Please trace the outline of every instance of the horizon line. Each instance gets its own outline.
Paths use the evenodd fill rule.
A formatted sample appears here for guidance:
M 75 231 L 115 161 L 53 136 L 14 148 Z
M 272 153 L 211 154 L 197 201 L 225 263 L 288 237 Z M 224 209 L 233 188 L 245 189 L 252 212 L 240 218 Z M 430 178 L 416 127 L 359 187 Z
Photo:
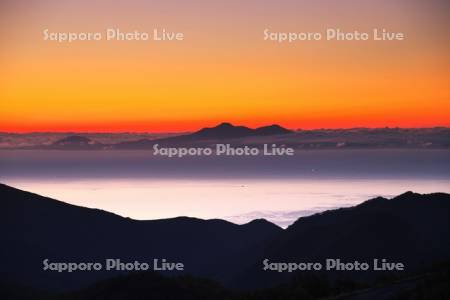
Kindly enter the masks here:
M 342 127 L 325 127 L 307 128 L 307 129 L 299 127 L 300 128 L 285 127 L 277 123 L 271 123 L 267 125 L 252 127 L 246 125 L 238 124 L 237 125 L 231 122 L 224 121 L 212 126 L 206 126 L 200 127 L 194 130 L 166 131 L 159 131 L 137 130 L 133 131 L 97 130 L 86 130 L 82 131 L 70 130 L 49 130 L 27 131 L 16 131 L 0 130 L 0 134 L 69 134 L 73 133 L 82 134 L 185 134 L 192 133 L 205 128 L 213 128 L 225 123 L 228 123 L 234 126 L 242 126 L 254 129 L 261 127 L 277 125 L 296 132 L 303 131 L 333 130 L 343 130 L 366 129 L 434 129 L 441 128 L 450 129 L 450 125 L 421 126 L 410 126 L 406 127 L 396 126 L 364 126 Z

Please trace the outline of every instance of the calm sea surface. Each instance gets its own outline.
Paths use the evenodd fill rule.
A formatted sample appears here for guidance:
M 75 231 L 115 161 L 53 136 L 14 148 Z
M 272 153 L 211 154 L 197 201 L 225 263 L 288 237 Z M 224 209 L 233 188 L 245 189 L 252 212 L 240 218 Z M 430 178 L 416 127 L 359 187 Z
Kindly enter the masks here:
M 214 157 L 166 158 L 154 157 L 150 151 L 0 151 L 0 182 L 77 205 L 102 209 L 136 219 L 149 219 L 185 216 L 204 218 L 222 218 L 237 223 L 244 223 L 256 218 L 265 218 L 285 228 L 299 217 L 329 209 L 354 205 L 376 196 L 391 197 L 410 190 L 421 193 L 450 192 L 450 150 L 321 150 L 317 151 L 299 151 L 295 157 Z

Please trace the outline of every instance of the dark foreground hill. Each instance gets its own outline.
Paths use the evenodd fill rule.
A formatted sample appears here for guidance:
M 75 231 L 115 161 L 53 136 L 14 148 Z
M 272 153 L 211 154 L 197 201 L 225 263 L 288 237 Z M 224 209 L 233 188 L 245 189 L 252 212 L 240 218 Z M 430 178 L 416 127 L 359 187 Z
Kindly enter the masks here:
M 429 269 L 424 273 L 404 278 L 393 278 L 370 284 L 347 280 L 331 281 L 325 277 L 314 274 L 295 278 L 284 284 L 275 287 L 265 288 L 253 291 L 240 291 L 227 289 L 215 282 L 190 276 L 166 277 L 153 272 L 138 273 L 121 276 L 99 282 L 77 291 L 63 292 L 50 292 L 24 286 L 0 283 L 0 299 L 17 300 L 96 300 L 103 299 L 107 300 L 150 299 L 179 300 L 196 300 L 200 299 L 215 300 L 312 300 L 316 299 L 337 300 L 408 300 L 446 300 L 450 299 L 450 263 L 446 262 Z
M 297 275 L 326 277 L 330 280 L 346 280 L 370 283 L 382 276 L 406 276 L 426 269 L 433 263 L 450 259 L 450 194 L 436 194 L 422 195 L 409 192 L 392 199 L 376 198 L 354 207 L 329 211 L 300 219 L 285 231 L 264 220 L 256 220 L 244 225 L 237 225 L 221 220 L 202 220 L 183 217 L 163 220 L 145 221 L 136 221 L 99 210 L 78 207 L 0 184 L 0 195 L 3 207 L 0 226 L 2 240 L 0 280 L 44 289 L 57 290 L 77 289 L 124 273 L 108 271 L 62 273 L 43 271 L 43 260 L 47 258 L 52 262 L 101 262 L 108 258 L 118 258 L 126 262 L 140 261 L 149 262 L 155 258 L 164 258 L 171 262 L 182 262 L 185 266 L 185 272 L 166 272 L 164 276 L 192 275 L 219 281 L 225 286 L 249 289 L 268 287 L 287 282 Z M 280 272 L 263 270 L 263 260 L 268 259 L 272 262 L 323 262 L 328 258 L 337 258 L 345 262 L 362 261 L 371 261 L 375 258 L 404 263 L 406 270 L 399 272 L 368 271 L 364 272 Z M 169 281 L 167 288 L 174 282 Z M 318 281 L 319 286 L 325 283 Z
M 381 197 L 370 200 L 354 207 L 332 210 L 299 219 L 282 233 L 269 243 L 260 257 L 260 262 L 267 257 L 272 262 L 321 262 L 324 266 L 327 259 L 339 259 L 343 262 L 368 262 L 372 269 L 374 259 L 385 259 L 389 262 L 399 262 L 405 265 L 404 271 L 398 272 L 402 274 L 419 270 L 428 267 L 431 263 L 450 259 L 450 195 L 442 193 L 428 194 L 424 195 L 408 192 L 389 200 Z M 250 274 L 252 279 L 246 282 L 246 286 L 251 285 L 251 280 L 257 286 L 281 282 L 286 278 L 275 272 L 261 272 L 261 263 L 257 262 L 253 267 L 243 273 L 242 277 L 247 278 Z M 364 279 L 371 280 L 384 273 L 380 271 L 368 272 L 357 272 L 332 270 L 326 272 L 329 276 L 348 279 Z
M 283 230 L 277 226 L 264 220 L 256 220 L 244 225 L 238 225 L 222 220 L 205 220 L 183 217 L 150 221 L 138 221 L 118 216 L 104 211 L 79 207 L 12 188 L 4 185 L 0 185 L 0 196 L 3 208 L 0 224 L 2 243 L 0 258 L 3 262 L 0 276 L 23 283 L 43 288 L 75 288 L 94 282 L 99 279 L 114 276 L 114 272 L 87 272 L 63 273 L 43 271 L 43 260 L 48 258 L 50 262 L 95 262 L 118 258 L 125 262 L 150 262 L 154 259 L 166 259 L 170 262 L 183 262 L 187 273 L 225 281 L 227 275 L 251 254 L 250 250 L 254 247 L 258 248 Z

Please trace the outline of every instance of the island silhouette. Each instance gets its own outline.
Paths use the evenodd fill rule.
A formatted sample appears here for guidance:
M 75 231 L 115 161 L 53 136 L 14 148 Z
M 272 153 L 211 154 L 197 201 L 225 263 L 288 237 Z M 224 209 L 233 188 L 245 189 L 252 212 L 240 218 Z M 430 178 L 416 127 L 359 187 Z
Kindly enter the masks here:
M 57 133 L 48 132 L 42 133 L 25 133 L 21 134 L 5 133 L 0 133 L 0 149 L 89 150 L 145 150 L 150 149 L 156 144 L 172 146 L 204 146 L 213 143 L 228 143 L 236 145 L 251 144 L 257 146 L 267 143 L 281 144 L 301 149 L 438 149 L 448 149 L 450 145 L 450 127 L 418 128 L 352 128 L 330 129 L 324 128 L 304 130 L 300 129 L 288 129 L 276 124 L 253 128 L 240 125 L 234 125 L 228 122 L 223 122 L 213 127 L 205 127 L 193 132 L 145 133 L 134 133 L 130 132 L 118 133 L 94 133 L 79 132 Z

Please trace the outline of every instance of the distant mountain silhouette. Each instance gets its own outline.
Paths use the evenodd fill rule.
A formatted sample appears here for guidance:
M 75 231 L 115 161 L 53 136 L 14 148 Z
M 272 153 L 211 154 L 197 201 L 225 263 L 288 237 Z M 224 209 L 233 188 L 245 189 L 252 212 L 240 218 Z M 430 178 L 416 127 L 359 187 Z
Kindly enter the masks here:
M 96 150 L 101 149 L 105 146 L 103 144 L 86 137 L 78 135 L 71 135 L 58 140 L 57 140 L 49 145 L 36 146 L 31 148 L 45 149 L 66 150 Z
M 99 210 L 79 207 L 6 186 L 0 184 L 0 197 L 2 201 L 2 215 L 0 219 L 0 231 L 2 240 L 0 281 L 5 279 L 34 287 L 57 289 L 78 288 L 119 274 L 112 272 L 88 272 L 62 273 L 42 271 L 42 260 L 47 258 L 54 262 L 102 262 L 106 258 L 119 258 L 124 261 L 135 261 L 148 262 L 155 258 L 164 258 L 174 262 L 183 262 L 186 268 L 184 273 L 216 280 L 228 286 L 243 288 L 267 287 L 287 281 L 294 274 L 262 271 L 262 261 L 266 258 L 273 262 L 323 262 L 327 258 L 338 258 L 344 261 L 370 261 L 374 258 L 385 258 L 392 261 L 405 263 L 408 272 L 426 267 L 434 262 L 450 259 L 450 194 L 434 194 L 422 195 L 409 192 L 389 200 L 384 198 L 375 198 L 354 207 L 328 211 L 311 216 L 301 218 L 284 231 L 266 220 L 256 220 L 244 225 L 238 225 L 222 220 L 203 220 L 184 217 L 147 221 L 137 221 Z M 354 273 L 350 272 L 330 273 L 326 275 L 362 280 L 380 275 L 380 272 Z M 181 273 L 166 273 L 169 277 Z
M 247 144 L 256 147 L 260 147 L 264 144 L 274 143 L 299 149 L 435 149 L 450 149 L 450 128 L 443 127 L 427 128 L 365 128 L 301 130 L 291 131 L 278 125 L 265 126 L 254 129 L 242 126 L 234 126 L 229 123 L 223 123 L 211 128 L 205 128 L 190 134 L 185 133 L 159 134 L 107 133 L 90 133 L 87 137 L 82 134 L 67 133 L 67 137 L 61 139 L 61 133 L 17 134 L 0 133 L 0 149 L 47 149 L 70 150 L 96 150 L 125 149 L 136 150 L 152 148 L 154 144 L 181 146 L 208 146 L 214 143 L 224 142 L 239 146 Z M 52 144 L 48 143 L 55 140 L 55 135 L 60 139 Z
M 152 140 L 148 139 L 143 139 L 118 143 L 111 147 L 118 149 L 150 149 L 157 143 L 161 145 L 187 146 L 191 145 L 206 146 L 216 143 L 229 143 L 235 145 L 249 145 L 261 148 L 263 144 L 274 143 L 299 149 L 418 149 L 450 149 L 450 128 L 363 128 L 302 130 L 292 131 L 277 125 L 264 126 L 254 129 L 243 126 L 235 126 L 229 123 L 223 123 L 211 128 L 205 128 L 193 133 Z
M 273 125 L 261 127 L 255 129 L 251 129 L 247 127 L 243 126 L 235 126 L 229 123 L 222 123 L 217 126 L 210 128 L 205 128 L 198 131 L 188 136 L 194 139 L 208 139 L 212 140 L 219 139 L 223 139 L 240 138 L 252 136 L 258 136 L 277 135 L 288 134 L 293 132 L 278 125 Z
M 177 136 L 153 140 L 144 139 L 116 144 L 115 147 L 120 149 L 127 148 L 150 148 L 155 144 L 175 144 L 184 143 L 203 142 L 208 141 L 237 139 L 251 137 L 284 135 L 292 133 L 294 132 L 277 125 L 264 126 L 254 129 L 243 126 L 235 126 L 230 123 L 225 122 L 211 128 L 204 128 L 191 134 Z
M 58 145 L 62 146 L 73 145 L 83 146 L 87 145 L 92 144 L 95 142 L 86 137 L 75 135 L 73 136 L 69 136 L 54 142 L 53 145 Z
M 280 135 L 293 133 L 293 131 L 287 129 L 275 124 L 272 125 L 260 127 L 255 129 L 255 135 L 260 136 Z
M 224 122 L 214 127 L 210 128 L 204 128 L 190 135 L 188 137 L 195 139 L 221 139 L 238 138 L 250 136 L 255 134 L 255 130 L 249 128 L 244 126 L 235 126 L 229 123 Z

